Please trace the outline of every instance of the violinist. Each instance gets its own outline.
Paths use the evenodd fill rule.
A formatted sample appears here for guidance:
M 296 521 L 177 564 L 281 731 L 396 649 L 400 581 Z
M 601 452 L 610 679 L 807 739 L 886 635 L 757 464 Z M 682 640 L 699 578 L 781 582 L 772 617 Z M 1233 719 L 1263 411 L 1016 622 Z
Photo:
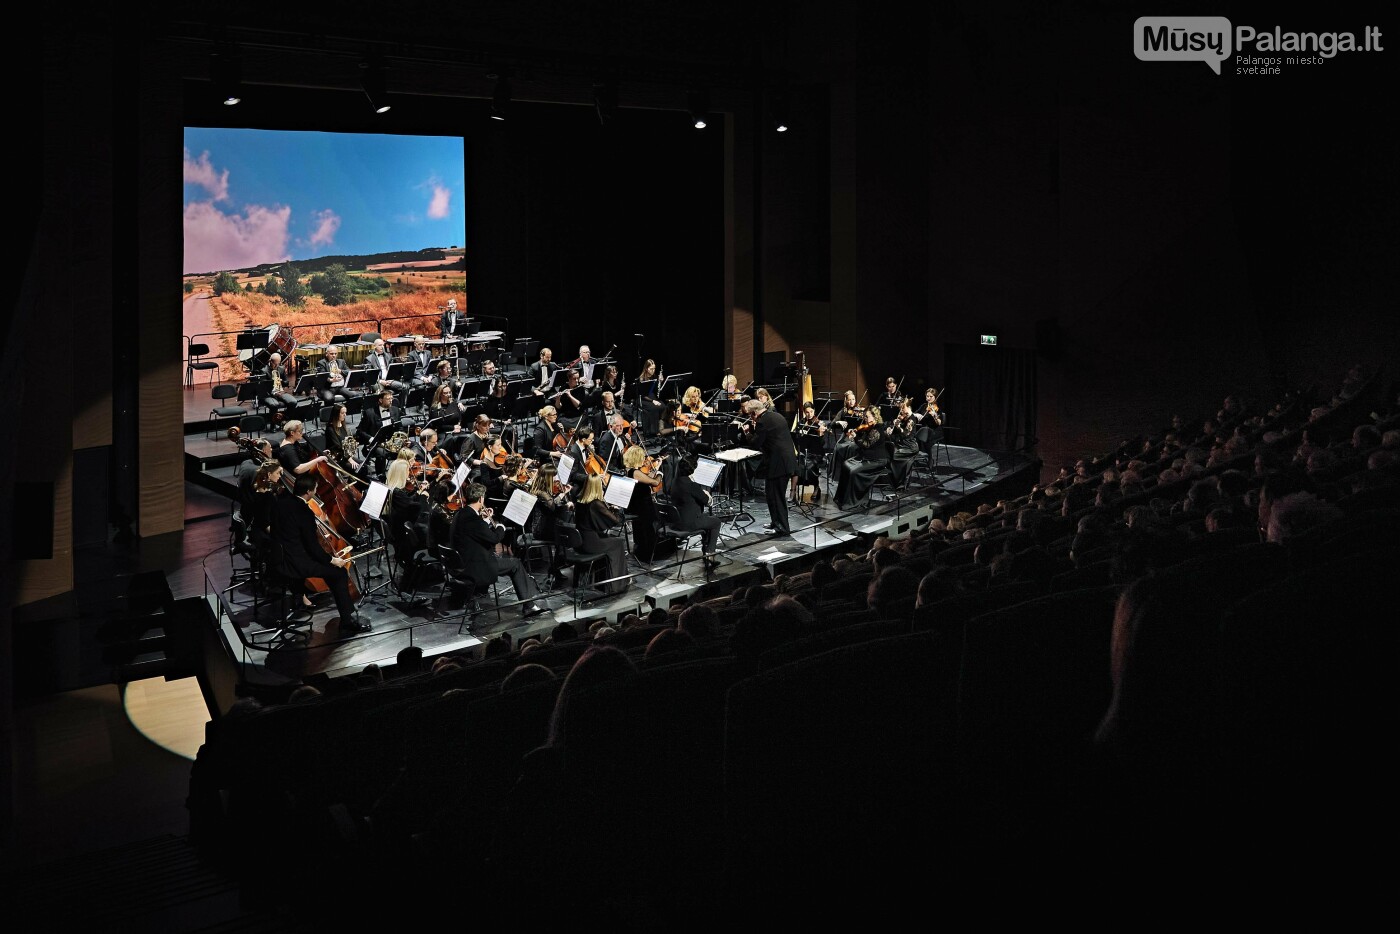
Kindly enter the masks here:
M 841 469 L 846 459 L 855 455 L 857 450 L 852 429 L 864 423 L 866 409 L 858 406 L 856 396 L 853 390 L 848 390 L 844 393 L 842 407 L 835 418 L 830 422 L 828 427 L 836 429 L 840 432 L 832 443 L 833 456 L 831 468 L 831 478 L 841 477 Z
M 391 524 L 400 528 L 405 524 L 418 528 L 426 537 L 429 508 L 429 483 L 420 478 L 415 479 L 412 474 L 411 463 L 406 460 L 395 459 L 386 469 L 385 484 L 391 490 L 386 517 Z
M 308 474 L 315 470 L 319 463 L 327 463 L 328 459 L 324 454 L 318 455 L 310 444 L 304 437 L 304 422 L 294 419 L 285 423 L 283 427 L 284 437 L 276 452 L 277 459 L 288 473 L 298 476 Z
M 848 430 L 848 437 L 855 446 L 855 454 L 843 462 L 835 496 L 838 507 L 849 510 L 866 498 L 876 479 L 889 466 L 890 454 L 886 444 L 887 435 L 880 422 L 879 409 L 873 406 L 867 408 L 861 423 Z
M 478 414 L 474 420 L 472 431 L 463 442 L 460 451 L 461 459 L 470 465 L 474 477 L 484 470 L 496 470 L 497 466 L 494 462 L 494 445 L 500 441 L 491 435 L 492 421 L 484 414 Z
M 669 497 L 676 506 L 678 523 L 681 528 L 698 531 L 703 535 L 702 546 L 703 560 L 707 569 L 716 567 L 719 563 L 716 553 L 719 530 L 722 524 L 721 518 L 705 512 L 713 499 L 708 489 L 694 482 L 692 478 L 695 462 L 692 458 L 681 458 L 677 465 L 674 489 Z
M 761 386 L 755 389 L 753 398 L 758 401 L 762 402 L 765 411 L 770 411 L 774 409 L 775 405 L 774 401 L 768 389 Z
M 924 402 L 913 415 L 924 431 L 920 440 L 921 446 L 929 458 L 929 462 L 933 463 L 936 452 L 936 445 L 943 442 L 946 411 L 940 406 L 939 399 L 941 394 L 932 387 L 926 389 Z
M 548 457 L 556 461 L 569 441 L 563 427 L 559 422 L 557 409 L 547 404 L 537 412 L 540 420 L 534 431 L 534 451 L 537 459 L 543 460 Z
M 737 377 L 732 374 L 727 374 L 722 381 L 720 399 L 721 411 L 737 411 L 740 404 L 748 400 L 749 396 L 740 391 Z M 723 405 L 729 403 L 728 408 Z
M 656 491 L 662 486 L 662 463 L 665 458 L 653 458 L 647 455 L 644 446 L 637 444 L 626 448 L 622 456 L 622 465 L 626 476 L 637 482 L 626 512 L 633 516 L 632 531 L 632 554 L 639 562 L 649 565 L 654 559 L 657 542 L 657 514 L 655 502 Z
M 579 530 L 584 550 L 590 554 L 606 554 L 608 558 L 608 578 L 620 578 L 627 573 L 627 545 L 621 533 L 625 522 L 625 515 L 604 500 L 604 483 L 601 475 L 590 475 L 584 480 L 575 511 L 575 523 Z M 618 594 L 626 591 L 629 583 L 624 579 L 612 581 L 604 587 L 608 594 Z
M 511 578 L 518 599 L 528 601 L 522 608 L 522 616 L 528 618 L 544 612 L 544 608 L 533 601 L 539 589 L 518 558 L 498 552 L 497 547 L 506 540 L 507 528 L 495 519 L 493 510 L 485 505 L 486 489 L 482 484 L 472 483 L 464 490 L 463 507 L 456 512 L 451 531 L 451 544 L 470 580 L 493 581 L 503 574 Z
M 572 522 L 572 511 L 575 507 L 570 497 L 571 487 L 558 484 L 555 465 L 547 462 L 538 467 L 529 490 L 536 498 L 537 502 L 531 513 L 533 517 L 532 535 L 537 541 L 553 542 L 555 538 L 555 528 L 558 521 Z M 555 547 L 551 553 L 550 575 L 556 585 L 562 581 L 563 554 L 561 548 Z
M 918 434 L 927 430 L 914 418 L 910 401 L 903 397 L 897 405 L 897 415 L 889 426 L 889 435 L 895 446 L 895 458 L 904 458 L 911 457 L 919 452 L 922 446 Z
M 681 430 L 682 445 L 693 453 L 712 453 L 713 445 L 701 440 L 703 426 L 706 417 L 712 413 L 712 409 L 703 403 L 700 388 L 692 385 L 685 390 L 673 421 L 673 426 Z
M 592 427 L 582 423 L 574 432 L 573 440 L 565 450 L 565 454 L 572 457 L 574 461 L 572 471 L 567 477 L 561 474 L 561 479 L 575 487 L 575 502 L 581 493 L 584 481 L 589 474 L 588 466 L 592 457 L 596 456 L 593 446 L 594 433 Z
M 318 531 L 317 518 L 308 504 L 316 489 L 316 478 L 309 473 L 296 477 L 292 495 L 277 496 L 273 501 L 271 547 L 272 563 L 276 570 L 289 580 L 294 602 L 305 603 L 305 582 L 309 577 L 324 580 L 334 599 L 339 615 L 339 632 L 343 635 L 370 631 L 371 625 L 356 613 L 349 589 L 349 576 L 346 569 L 351 563 L 348 557 L 328 554 Z M 310 612 L 304 608 L 293 615 L 292 620 L 308 620 Z
M 882 417 L 886 423 L 891 423 L 898 414 L 898 407 L 903 398 L 898 383 L 893 376 L 888 376 L 885 382 L 885 389 L 876 402 L 882 410 Z

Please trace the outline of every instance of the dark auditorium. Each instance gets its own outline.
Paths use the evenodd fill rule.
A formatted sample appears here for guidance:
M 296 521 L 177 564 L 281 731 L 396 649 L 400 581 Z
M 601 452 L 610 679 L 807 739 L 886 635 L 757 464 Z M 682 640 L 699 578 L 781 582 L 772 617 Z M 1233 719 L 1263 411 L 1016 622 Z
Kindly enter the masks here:
M 649 932 L 1048 923 L 1360 927 L 1389 907 L 1386 847 L 1400 828 L 1384 745 L 1399 726 L 1394 574 L 1400 566 L 1400 389 L 1392 27 L 1382 6 L 1227 3 L 1199 9 L 1067 0 L 902 4 L 541 0 L 442 5 L 159 3 L 41 10 L 12 53 L 17 130 L 39 138 L 12 148 L 18 279 L 3 322 L 0 374 L 17 427 L 0 458 L 0 865 L 13 925 L 64 931 L 255 932 L 402 929 L 416 923 Z

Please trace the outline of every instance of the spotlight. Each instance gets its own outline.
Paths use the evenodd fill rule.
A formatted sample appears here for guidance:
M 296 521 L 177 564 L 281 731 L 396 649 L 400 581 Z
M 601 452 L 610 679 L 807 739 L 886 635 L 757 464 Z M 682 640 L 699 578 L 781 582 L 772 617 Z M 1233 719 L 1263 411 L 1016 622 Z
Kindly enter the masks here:
M 241 102 L 242 97 L 241 86 L 241 61 L 236 51 L 225 49 L 210 54 L 210 75 L 218 99 L 226 106 L 234 106 Z
M 492 98 L 491 111 L 490 115 L 493 120 L 505 121 L 508 106 L 511 100 L 512 89 L 507 77 L 503 73 L 498 75 Z
M 609 77 L 595 81 L 593 87 L 595 108 L 600 124 L 605 126 L 615 118 L 617 105 L 617 82 L 616 78 Z
M 702 89 L 688 92 L 688 103 L 687 108 L 695 128 L 702 129 L 706 128 L 709 106 L 707 92 Z
M 378 114 L 386 113 L 392 107 L 385 85 L 383 69 L 378 63 L 370 61 L 360 62 L 361 74 L 361 87 L 374 112 Z

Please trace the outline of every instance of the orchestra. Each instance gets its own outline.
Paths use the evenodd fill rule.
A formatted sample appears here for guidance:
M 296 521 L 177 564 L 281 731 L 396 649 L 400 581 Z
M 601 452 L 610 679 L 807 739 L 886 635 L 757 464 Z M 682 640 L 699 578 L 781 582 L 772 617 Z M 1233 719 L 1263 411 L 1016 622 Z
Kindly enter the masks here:
M 610 576 L 625 575 L 624 518 L 630 515 L 631 557 L 649 567 L 657 546 L 658 501 L 676 506 L 705 533 L 710 532 L 715 498 L 689 481 L 695 458 L 733 447 L 757 449 L 761 456 L 734 460 L 724 477 L 768 501 L 768 533 L 789 533 L 787 505 L 825 473 L 841 509 L 858 508 L 891 461 L 932 453 L 947 424 L 941 389 L 920 382 L 906 395 L 904 377 L 887 376 L 879 393 L 851 389 L 794 405 L 795 389 L 746 383 L 727 369 L 713 381 L 668 381 L 657 359 L 638 359 L 633 373 L 582 343 L 574 360 L 559 364 L 546 346 L 532 364 L 505 355 L 457 355 L 457 321 L 466 319 L 452 309 L 444 311 L 445 338 L 374 338 L 362 363 L 350 365 L 334 342 L 319 349 L 317 392 L 327 405 L 314 426 L 297 419 L 284 420 L 280 445 L 256 444 L 248 470 L 239 473 L 239 505 L 252 538 L 268 547 L 280 514 L 286 573 L 321 578 L 334 595 L 348 634 L 362 624 L 342 584 L 355 578 L 340 549 L 310 553 L 304 512 L 279 497 L 316 502 L 314 519 L 344 544 L 360 540 L 353 505 L 369 480 L 381 480 L 391 491 L 384 518 L 412 526 L 427 543 L 482 550 L 502 573 L 516 574 L 508 546 L 517 531 L 499 523 L 487 501 L 499 504 L 524 491 L 537 501 L 524 530 L 549 540 L 555 522 L 568 517 L 585 533 L 585 547 L 608 554 Z M 255 400 L 289 414 L 308 401 L 293 394 L 298 365 L 308 360 L 293 348 L 249 364 L 250 376 L 261 381 Z M 610 479 L 618 475 L 634 481 L 630 502 L 620 510 L 603 501 Z M 716 538 L 705 534 L 705 563 L 715 564 Z M 559 475 L 559 458 L 572 457 L 569 475 Z M 556 553 L 550 571 L 557 583 L 561 566 Z M 522 601 L 535 594 L 522 580 Z M 370 389 L 360 402 L 354 387 Z

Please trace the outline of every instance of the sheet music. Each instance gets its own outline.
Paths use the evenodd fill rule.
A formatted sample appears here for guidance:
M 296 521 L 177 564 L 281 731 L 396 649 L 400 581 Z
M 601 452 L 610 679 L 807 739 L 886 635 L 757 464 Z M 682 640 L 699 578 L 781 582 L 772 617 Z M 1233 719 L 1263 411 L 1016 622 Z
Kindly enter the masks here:
M 752 449 L 740 447 L 736 447 L 722 451 L 716 452 L 715 457 L 725 461 L 736 463 L 748 458 L 760 455 L 760 451 Z
M 556 476 L 563 482 L 567 482 L 572 474 L 575 463 L 573 456 L 568 454 L 562 454 L 557 466 Z
M 521 489 L 514 489 L 502 515 L 507 519 L 523 528 L 537 501 L 537 497 Z
M 637 481 L 631 477 L 613 476 L 605 488 L 604 502 L 625 510 L 630 504 L 634 489 Z
M 707 457 L 699 457 L 692 474 L 692 481 L 708 489 L 712 488 L 719 478 L 723 470 L 723 463 Z
M 470 464 L 464 460 L 455 470 L 453 475 L 454 491 L 459 493 L 470 472 Z
M 371 480 L 367 491 L 363 495 L 359 510 L 370 517 L 377 518 L 381 517 L 390 492 L 386 484 Z

